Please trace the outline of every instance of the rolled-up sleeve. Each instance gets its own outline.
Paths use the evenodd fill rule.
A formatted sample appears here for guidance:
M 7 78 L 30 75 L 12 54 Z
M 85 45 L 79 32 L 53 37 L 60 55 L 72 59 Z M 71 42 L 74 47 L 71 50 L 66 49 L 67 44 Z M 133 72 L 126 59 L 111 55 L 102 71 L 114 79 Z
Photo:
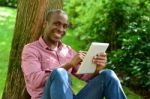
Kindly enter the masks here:
M 40 54 L 39 53 L 34 47 L 31 47 L 27 45 L 23 48 L 22 55 L 22 61 L 21 65 L 25 80 L 26 84 L 26 85 L 29 89 L 36 90 L 38 88 L 40 88 L 44 86 L 49 74 L 50 74 L 50 70 L 42 71 L 41 66 L 40 60 L 39 58 Z

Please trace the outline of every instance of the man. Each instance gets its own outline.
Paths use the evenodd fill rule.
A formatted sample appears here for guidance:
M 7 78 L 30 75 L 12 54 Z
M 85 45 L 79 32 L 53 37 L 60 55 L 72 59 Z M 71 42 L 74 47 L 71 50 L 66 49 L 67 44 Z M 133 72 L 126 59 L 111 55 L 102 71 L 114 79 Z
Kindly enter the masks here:
M 65 35 L 67 29 L 68 23 L 68 18 L 67 14 L 63 11 L 58 9 L 59 10 L 53 10 L 48 12 L 46 18 L 46 20 L 43 26 L 44 26 L 44 31 L 40 38 L 36 41 L 32 43 L 27 44 L 23 49 L 22 56 L 22 69 L 24 74 L 26 85 L 27 90 L 30 95 L 31 95 L 31 99 L 103 99 L 103 97 L 106 97 L 106 99 L 126 99 L 126 97 L 123 91 L 120 83 L 119 80 L 115 74 L 112 70 L 102 70 L 105 66 L 107 60 L 106 53 L 99 53 L 95 56 L 94 56 L 92 61 L 97 67 L 95 73 L 91 74 L 87 74 L 79 75 L 76 74 L 79 64 L 81 63 L 83 59 L 86 54 L 84 51 L 76 52 L 68 46 L 61 42 L 62 37 Z M 87 82 L 87 85 L 76 95 L 73 94 L 70 83 L 71 83 L 69 76 L 67 76 L 71 73 L 78 77 L 78 78 Z M 98 72 L 101 71 L 101 73 Z

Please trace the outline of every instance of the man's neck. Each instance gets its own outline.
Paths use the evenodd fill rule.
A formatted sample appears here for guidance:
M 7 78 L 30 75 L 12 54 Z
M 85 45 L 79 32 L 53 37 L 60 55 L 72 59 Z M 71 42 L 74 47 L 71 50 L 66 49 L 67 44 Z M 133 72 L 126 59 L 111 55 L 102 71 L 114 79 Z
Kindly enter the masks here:
M 44 42 L 46 43 L 49 48 L 53 50 L 57 50 L 58 44 L 58 42 L 54 42 L 47 39 L 43 37 Z
M 47 43 L 49 44 L 46 43 L 51 50 L 57 50 L 58 46 L 58 42 L 56 43 Z

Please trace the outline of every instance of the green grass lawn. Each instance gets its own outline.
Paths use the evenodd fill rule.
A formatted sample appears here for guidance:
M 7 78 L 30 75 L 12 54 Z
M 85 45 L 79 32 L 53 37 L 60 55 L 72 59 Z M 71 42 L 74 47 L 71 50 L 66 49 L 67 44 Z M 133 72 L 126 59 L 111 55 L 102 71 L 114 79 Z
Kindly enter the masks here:
M 9 53 L 11 44 L 12 36 L 15 22 L 16 10 L 14 9 L 12 9 L 4 7 L 0 7 L 0 97 L 2 94 L 5 82 L 6 75 L 7 73 L 7 69 L 9 57 Z
M 9 53 L 11 45 L 12 36 L 15 23 L 16 9 L 13 9 L 5 7 L 0 7 L 0 99 L 3 92 L 3 89 L 5 84 L 5 80 L 7 72 L 7 68 L 9 59 Z M 83 47 L 81 46 L 85 44 L 85 43 L 81 41 L 80 41 L 75 37 L 74 36 L 73 31 L 70 30 L 66 35 L 66 37 L 62 40 L 66 43 L 70 45 L 71 45 L 71 47 L 78 51 Z M 82 88 L 85 83 L 82 81 L 80 81 L 74 77 L 73 78 L 73 89 L 75 92 L 76 93 Z M 128 99 L 142 99 L 142 98 L 131 91 L 126 87 L 123 87 L 125 91 L 125 92 L 127 95 Z

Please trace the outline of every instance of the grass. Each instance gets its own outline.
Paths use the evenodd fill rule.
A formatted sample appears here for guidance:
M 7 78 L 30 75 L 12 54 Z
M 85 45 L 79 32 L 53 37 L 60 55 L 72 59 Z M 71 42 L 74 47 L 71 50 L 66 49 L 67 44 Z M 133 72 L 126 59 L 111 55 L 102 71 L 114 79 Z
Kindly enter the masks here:
M 3 92 L 3 89 L 5 84 L 5 80 L 7 72 L 7 68 L 9 60 L 8 61 L 9 57 L 9 53 L 11 45 L 12 36 L 15 23 L 16 11 L 16 9 L 9 8 L 5 7 L 0 7 L 0 75 L 1 73 L 0 78 L 0 99 Z M 71 47 L 78 51 L 82 48 L 83 45 L 85 45 L 85 43 L 81 41 L 80 41 L 75 37 L 74 36 L 73 31 L 69 30 L 67 34 L 66 33 L 66 37 L 63 40 L 65 43 L 71 45 Z M 85 84 L 83 81 L 81 81 L 74 77 L 72 77 L 73 83 L 73 89 L 76 94 Z M 128 89 L 127 87 L 123 87 L 125 91 L 125 92 L 127 95 L 128 99 L 142 99 L 141 97 L 137 95 L 133 92 Z
M 8 63 L 9 59 L 9 54 L 11 43 L 13 31 L 15 22 L 16 11 L 15 9 L 11 9 L 6 7 L 0 7 L 0 75 L 1 73 L 0 77 L 1 75 L 0 80 L 0 97 L 1 97 L 5 83 L 6 76 L 7 72 Z

